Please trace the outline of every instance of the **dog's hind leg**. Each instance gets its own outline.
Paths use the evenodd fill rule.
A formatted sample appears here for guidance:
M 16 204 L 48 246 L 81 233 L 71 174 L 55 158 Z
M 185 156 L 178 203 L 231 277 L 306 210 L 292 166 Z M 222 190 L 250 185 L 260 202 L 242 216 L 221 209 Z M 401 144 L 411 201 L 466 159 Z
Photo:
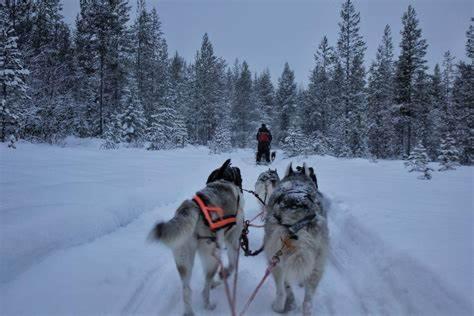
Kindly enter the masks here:
M 205 282 L 204 287 L 202 291 L 202 296 L 204 304 L 204 308 L 208 310 L 212 310 L 216 308 L 216 304 L 210 302 L 210 290 L 213 285 L 213 279 L 218 269 L 218 260 L 214 257 L 215 247 L 215 243 L 210 243 L 201 241 L 199 245 L 198 251 L 202 264 L 205 278 Z
M 229 261 L 229 266 L 225 270 L 225 274 L 227 278 L 234 272 L 238 257 L 240 249 L 240 235 L 242 232 L 242 225 L 240 222 L 234 226 L 225 236 L 225 242 L 227 249 L 227 257 Z
M 192 291 L 190 287 L 190 282 L 195 255 L 196 249 L 197 248 L 196 241 L 191 240 L 182 246 L 178 248 L 173 251 L 177 268 L 182 282 L 183 292 L 184 314 L 186 316 L 193 316 L 194 314 L 192 307 Z
M 272 310 L 278 313 L 283 313 L 285 312 L 285 308 L 287 295 L 285 287 L 285 280 L 284 271 L 280 266 L 276 266 L 272 271 L 272 274 L 275 282 L 276 290 L 276 297 L 272 304 Z
M 290 311 L 295 309 L 296 307 L 295 297 L 291 286 L 288 282 L 285 282 L 285 287 L 287 298 L 286 297 L 285 307 L 285 311 Z
M 305 288 L 305 292 L 303 304 L 303 315 L 306 316 L 310 316 L 312 313 L 312 303 L 315 291 L 321 279 L 322 275 L 322 271 L 315 269 L 307 280 L 305 280 L 304 284 Z

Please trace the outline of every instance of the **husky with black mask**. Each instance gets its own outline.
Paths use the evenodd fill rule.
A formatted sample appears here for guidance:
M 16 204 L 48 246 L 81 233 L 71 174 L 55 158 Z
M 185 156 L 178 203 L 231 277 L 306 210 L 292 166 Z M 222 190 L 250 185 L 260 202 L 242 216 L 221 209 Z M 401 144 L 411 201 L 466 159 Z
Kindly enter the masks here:
M 294 170 L 290 164 L 287 169 L 284 177 L 270 198 L 266 206 L 264 248 L 269 261 L 281 249 L 280 262 L 273 268 L 272 273 L 276 286 L 276 297 L 272 305 L 274 312 L 284 313 L 295 308 L 295 300 L 292 288 L 292 283 L 304 285 L 305 291 L 302 310 L 304 315 L 311 315 L 313 297 L 324 271 L 329 245 L 329 236 L 325 210 L 323 208 L 322 196 L 318 191 L 313 168 L 309 168 L 305 165 Z

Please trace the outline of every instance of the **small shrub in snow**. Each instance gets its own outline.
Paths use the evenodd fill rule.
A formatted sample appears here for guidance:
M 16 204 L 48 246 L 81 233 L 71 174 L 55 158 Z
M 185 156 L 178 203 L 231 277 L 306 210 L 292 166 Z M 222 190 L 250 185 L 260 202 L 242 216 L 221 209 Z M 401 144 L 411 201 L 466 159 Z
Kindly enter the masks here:
M 217 154 L 226 152 L 230 152 L 232 148 L 231 139 L 231 134 L 229 126 L 227 122 L 221 121 L 217 127 L 212 140 L 209 145 L 211 153 Z
M 431 173 L 432 169 L 428 166 L 428 156 L 425 147 L 421 143 L 417 143 L 419 144 L 413 149 L 408 158 L 408 161 L 405 162 L 405 166 L 407 167 L 409 172 L 419 172 L 424 173 L 417 178 L 419 179 L 424 179 L 428 180 L 432 178 Z
M 122 131 L 120 123 L 120 117 L 116 116 L 109 122 L 109 123 L 106 130 L 104 134 L 104 139 L 105 139 L 104 143 L 99 147 L 102 149 L 117 149 L 119 148 L 119 144 L 122 140 Z
M 441 144 L 440 155 L 437 157 L 440 162 L 440 168 L 437 170 L 440 171 L 455 170 L 455 167 L 459 165 L 459 152 L 455 146 L 455 142 L 453 137 L 448 134 L 446 138 L 442 140 Z
M 8 148 L 16 149 L 16 144 L 15 146 L 16 139 L 14 135 L 12 135 L 14 134 L 10 135 L 9 140 Z

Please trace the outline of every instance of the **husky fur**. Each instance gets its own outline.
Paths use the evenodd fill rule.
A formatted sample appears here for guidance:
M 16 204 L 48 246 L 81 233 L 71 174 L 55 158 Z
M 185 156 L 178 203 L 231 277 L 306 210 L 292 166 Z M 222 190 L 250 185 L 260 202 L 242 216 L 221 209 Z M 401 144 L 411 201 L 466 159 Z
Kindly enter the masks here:
M 310 216 L 315 215 L 314 219 L 296 233 L 289 241 L 289 246 L 284 247 L 280 261 L 271 272 L 276 285 L 276 297 L 271 308 L 276 312 L 283 313 L 295 308 L 295 301 L 291 283 L 296 282 L 304 285 L 305 291 L 303 303 L 303 315 L 310 315 L 312 308 L 312 300 L 316 289 L 323 274 L 329 245 L 328 230 L 325 211 L 322 206 L 322 196 L 318 191 L 316 186 L 314 170 L 309 168 L 304 164 L 295 171 L 290 164 L 280 184 L 270 197 L 266 209 L 264 247 L 266 255 L 269 261 L 282 247 L 282 239 L 290 235 L 288 226 L 293 225 Z
M 221 207 L 224 211 L 224 215 L 236 215 L 238 221 L 235 225 L 221 229 L 216 232 L 212 232 L 205 221 L 197 204 L 191 200 L 186 200 L 178 207 L 173 218 L 166 222 L 157 223 L 150 233 L 149 239 L 163 243 L 172 249 L 179 276 L 182 281 L 183 291 L 184 315 L 194 315 L 192 307 L 190 281 L 196 250 L 200 257 L 204 271 L 205 282 L 202 294 L 205 309 L 212 310 L 217 306 L 210 301 L 210 289 L 214 286 L 213 279 L 218 269 L 218 262 L 215 257 L 220 255 L 220 249 L 227 248 L 229 266 L 222 272 L 222 276 L 229 276 L 234 269 L 239 249 L 239 240 L 243 225 L 244 214 L 243 212 L 244 202 L 241 189 L 242 181 L 239 168 L 230 166 L 230 158 L 220 168 L 213 171 L 208 179 L 206 187 L 197 193 L 208 205 Z
M 261 173 L 258 178 L 255 184 L 255 192 L 265 204 L 268 202 L 269 198 L 279 183 L 280 179 L 277 170 L 268 169 L 268 170 Z M 264 205 L 259 201 L 263 208 Z

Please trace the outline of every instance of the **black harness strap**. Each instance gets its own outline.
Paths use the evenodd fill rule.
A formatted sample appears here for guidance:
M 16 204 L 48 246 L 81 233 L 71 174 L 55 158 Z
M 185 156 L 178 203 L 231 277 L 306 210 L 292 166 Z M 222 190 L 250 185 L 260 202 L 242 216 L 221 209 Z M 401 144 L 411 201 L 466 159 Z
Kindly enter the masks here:
M 243 191 L 253 194 L 263 205 L 267 205 L 265 203 L 265 201 L 263 201 L 255 191 L 250 190 L 242 189 Z
M 274 215 L 274 217 L 278 222 L 278 224 L 285 227 L 289 230 L 291 239 L 298 239 L 297 234 L 301 229 L 308 225 L 315 220 L 316 216 L 316 214 L 312 214 L 305 217 L 299 221 L 291 225 L 287 224 L 283 224 L 281 221 L 281 217 Z
M 248 219 L 244 222 L 244 226 L 241 234 L 240 241 L 240 245 L 243 251 L 245 256 L 256 256 L 262 252 L 264 248 L 264 244 L 258 249 L 255 251 L 251 251 L 249 247 L 249 240 L 248 238 L 249 230 L 248 228 L 250 223 Z

